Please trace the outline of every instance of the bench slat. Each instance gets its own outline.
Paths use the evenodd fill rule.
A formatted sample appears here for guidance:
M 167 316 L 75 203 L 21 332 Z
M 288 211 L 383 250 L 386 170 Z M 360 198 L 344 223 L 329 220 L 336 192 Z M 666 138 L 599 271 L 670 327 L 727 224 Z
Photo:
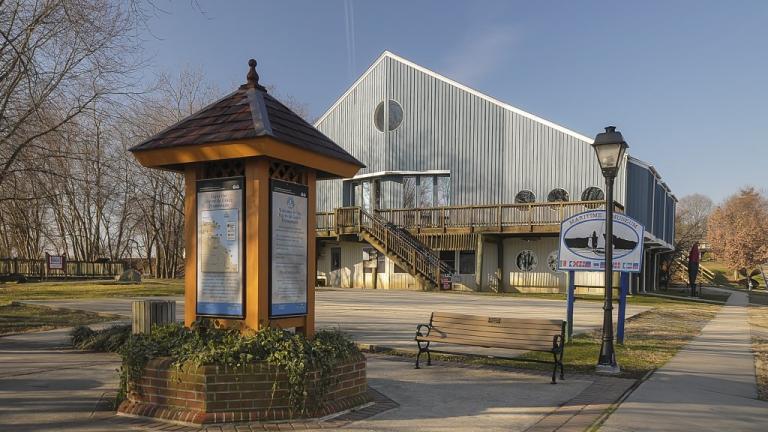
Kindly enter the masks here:
M 443 333 L 432 331 L 425 337 L 440 339 L 451 339 L 474 340 L 482 341 L 486 343 L 497 344 L 509 344 L 528 343 L 535 344 L 552 345 L 553 337 L 551 336 L 539 337 L 531 338 L 523 336 L 512 336 L 500 338 L 500 337 L 478 334 Z
M 563 320 L 539 319 L 526 319 L 518 318 L 498 317 L 494 317 L 474 315 L 469 315 L 456 313 L 442 312 L 433 312 L 432 317 L 433 320 L 441 318 L 455 319 L 471 321 L 488 321 L 489 318 L 499 319 L 502 325 L 509 323 L 512 324 L 523 324 L 527 323 L 534 324 L 542 324 L 542 323 L 554 325 L 561 325 Z
M 469 340 L 454 338 L 445 338 L 447 339 L 427 337 L 425 338 L 418 338 L 419 340 L 437 343 L 444 343 L 462 345 L 468 345 L 489 348 L 497 348 L 521 350 L 544 351 L 549 353 L 552 349 L 552 345 L 528 343 L 524 342 L 513 344 L 505 344 L 493 343 L 493 341 Z
M 457 334 L 472 336 L 473 335 L 491 337 L 502 339 L 506 338 L 523 339 L 539 339 L 550 340 L 556 335 L 560 335 L 561 331 L 528 329 L 518 329 L 511 331 L 503 332 L 489 331 L 488 329 L 480 328 L 448 327 L 440 326 L 433 326 L 429 334 L 436 333 L 442 333 L 450 335 Z
M 562 320 L 559 324 L 541 323 L 519 323 L 502 325 L 498 323 L 485 321 L 475 320 L 473 321 L 450 318 L 440 318 L 430 321 L 433 326 L 441 325 L 446 326 L 458 325 L 484 327 L 489 329 L 493 328 L 501 330 L 514 329 L 521 328 L 560 331 L 562 328 Z

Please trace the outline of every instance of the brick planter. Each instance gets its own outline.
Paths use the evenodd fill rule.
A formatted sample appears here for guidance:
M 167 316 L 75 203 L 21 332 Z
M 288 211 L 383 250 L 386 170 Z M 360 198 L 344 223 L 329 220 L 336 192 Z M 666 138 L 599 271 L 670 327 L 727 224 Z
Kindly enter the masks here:
M 128 397 L 118 408 L 118 413 L 196 424 L 254 421 L 276 421 L 297 419 L 292 414 L 288 398 L 288 385 L 286 373 L 264 363 L 256 363 L 243 368 L 231 369 L 220 366 L 204 366 L 177 372 L 168 358 L 152 359 L 147 365 L 140 381 L 132 384 Z M 367 386 L 365 357 L 361 356 L 334 367 L 326 394 L 322 401 L 308 401 L 310 417 L 321 417 L 370 402 Z M 308 374 L 310 394 L 319 379 L 317 371 Z M 273 385 L 277 380 L 277 389 L 273 391 Z

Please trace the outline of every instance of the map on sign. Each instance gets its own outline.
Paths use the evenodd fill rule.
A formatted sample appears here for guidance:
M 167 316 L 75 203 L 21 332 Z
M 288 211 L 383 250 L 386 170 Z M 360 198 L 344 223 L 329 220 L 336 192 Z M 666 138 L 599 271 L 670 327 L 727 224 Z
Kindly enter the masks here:
M 239 209 L 225 209 L 217 210 L 201 211 L 201 223 L 201 271 L 208 273 L 237 273 L 239 269 L 238 241 L 237 237 Z
M 199 180 L 196 185 L 197 195 L 197 234 L 196 311 L 197 315 L 240 318 L 244 316 L 244 261 L 243 197 L 244 182 L 242 177 L 223 178 Z

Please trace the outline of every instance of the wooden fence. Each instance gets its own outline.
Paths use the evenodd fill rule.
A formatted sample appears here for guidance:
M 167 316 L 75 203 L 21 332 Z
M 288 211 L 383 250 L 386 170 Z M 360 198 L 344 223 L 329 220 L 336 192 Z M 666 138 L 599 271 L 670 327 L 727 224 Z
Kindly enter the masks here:
M 45 259 L 0 258 L 0 278 L 9 279 L 19 278 L 42 279 L 92 278 L 100 278 L 105 279 L 119 276 L 124 270 L 125 265 L 121 262 L 103 262 L 65 261 L 66 270 L 48 270 Z

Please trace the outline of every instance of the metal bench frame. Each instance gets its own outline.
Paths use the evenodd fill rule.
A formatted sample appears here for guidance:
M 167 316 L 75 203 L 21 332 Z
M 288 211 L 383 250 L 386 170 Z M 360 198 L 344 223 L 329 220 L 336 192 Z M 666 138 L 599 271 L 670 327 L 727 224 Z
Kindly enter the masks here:
M 547 352 L 553 354 L 553 362 L 541 360 L 510 357 L 475 355 L 487 358 L 495 358 L 507 360 L 554 364 L 551 383 L 556 385 L 557 370 L 560 369 L 560 379 L 564 381 L 564 369 L 563 360 L 565 339 L 566 323 L 567 322 L 563 321 L 560 334 L 554 335 L 552 339 L 552 346 L 551 350 L 524 349 L 532 351 Z M 417 324 L 416 334 L 414 339 L 417 343 L 419 351 L 416 358 L 415 368 L 420 370 L 420 358 L 422 354 L 426 353 L 427 357 L 427 365 L 431 367 L 431 352 L 458 355 L 467 355 L 469 354 L 448 351 L 436 350 L 429 348 L 432 341 L 419 339 L 428 337 L 433 328 L 432 324 L 434 311 L 430 318 L 430 324 Z M 463 346 L 476 346 L 469 344 L 463 344 L 453 341 L 449 342 L 438 342 L 441 343 Z M 484 348 L 491 348 L 514 349 L 507 346 L 501 347 L 490 344 Z M 421 333 L 424 328 L 428 329 L 426 333 Z M 485 318 L 484 316 L 476 316 L 478 317 Z

